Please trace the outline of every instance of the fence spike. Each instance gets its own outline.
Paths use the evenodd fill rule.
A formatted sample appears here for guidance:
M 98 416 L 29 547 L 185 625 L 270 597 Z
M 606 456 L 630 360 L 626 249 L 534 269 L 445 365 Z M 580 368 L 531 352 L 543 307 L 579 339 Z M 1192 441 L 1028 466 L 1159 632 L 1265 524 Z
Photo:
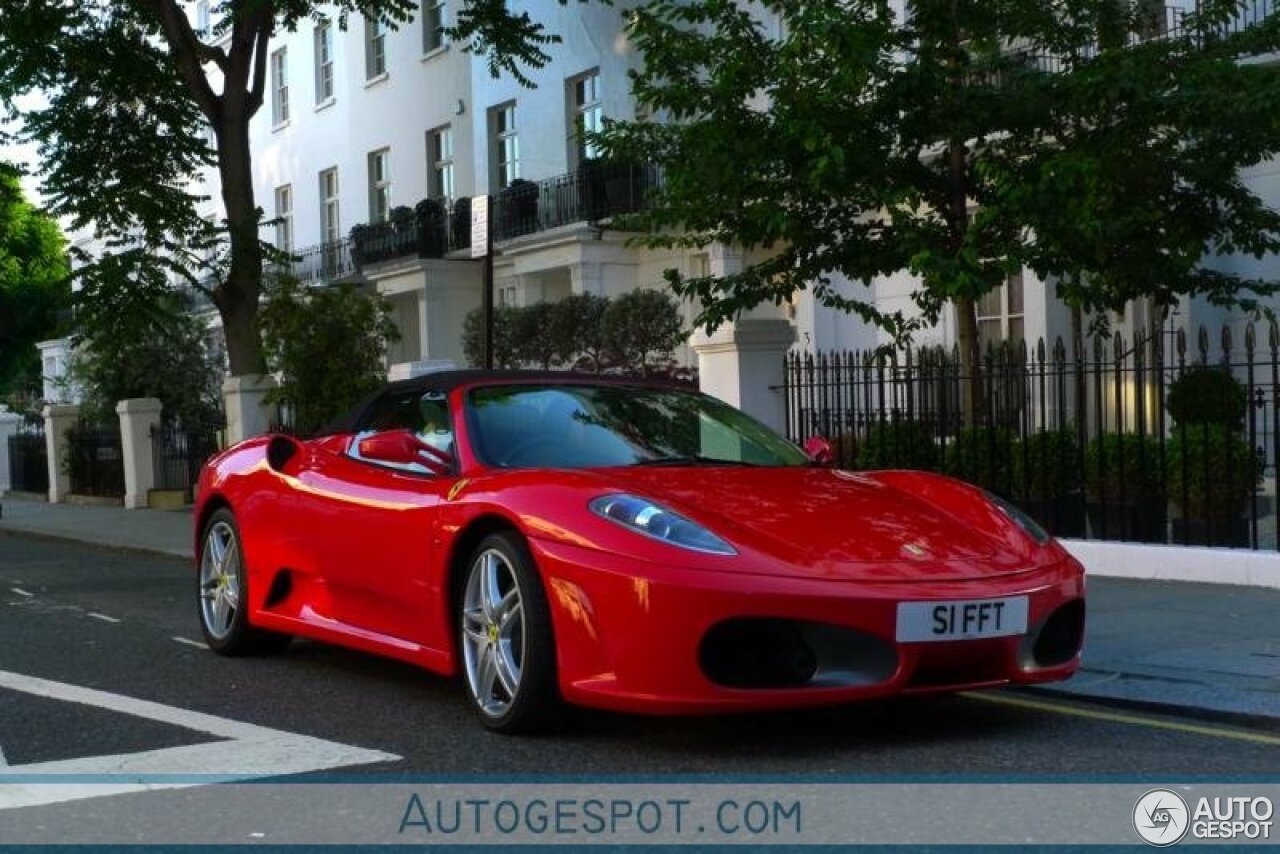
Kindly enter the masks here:
M 1269 346 L 1273 353 L 1280 347 L 1280 325 L 1274 317 L 1269 320 Z
M 1054 343 L 1052 353 L 1053 361 L 1055 365 L 1064 365 L 1066 361 L 1066 346 L 1062 336 L 1057 336 Z
M 1246 354 L 1251 362 L 1256 348 L 1256 334 L 1254 321 L 1250 320 L 1247 324 L 1245 330 L 1245 346 Z
M 1040 337 L 1038 340 L 1036 350 L 1038 362 L 1043 365 L 1046 358 L 1046 346 L 1044 337 Z
M 1228 364 L 1230 361 L 1233 344 L 1231 329 L 1229 325 L 1224 324 L 1221 331 L 1221 336 L 1222 358 L 1223 364 Z
M 1200 355 L 1199 363 L 1204 364 L 1208 363 L 1209 345 L 1209 339 L 1208 332 L 1205 326 L 1201 324 L 1198 331 L 1197 342 Z
M 1180 360 L 1185 359 L 1186 347 L 1186 334 L 1184 328 L 1177 328 L 1175 338 L 1175 348 Z

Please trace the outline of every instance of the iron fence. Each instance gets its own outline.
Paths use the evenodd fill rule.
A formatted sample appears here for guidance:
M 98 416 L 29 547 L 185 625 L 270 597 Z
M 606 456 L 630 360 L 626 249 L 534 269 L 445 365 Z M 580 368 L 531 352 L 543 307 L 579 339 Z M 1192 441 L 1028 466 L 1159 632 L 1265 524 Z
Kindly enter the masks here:
M 46 494 L 49 488 L 47 447 L 43 425 L 39 422 L 24 422 L 18 429 L 17 433 L 8 437 L 7 448 L 11 478 L 11 488 L 15 491 Z
M 71 492 L 78 495 L 115 498 L 122 498 L 125 493 L 125 483 L 121 437 L 118 426 L 90 424 L 82 422 L 67 430 L 67 461 Z
M 965 366 L 956 347 L 789 354 L 785 366 L 786 433 L 799 443 L 814 435 L 830 438 L 837 464 L 851 469 L 916 468 L 949 473 L 1010 499 L 1058 536 L 1279 549 L 1280 505 L 1276 499 L 1277 463 L 1280 453 L 1280 329 L 1270 323 L 1261 341 L 1252 323 L 1239 335 L 1224 327 L 1214 344 L 1203 327 L 1191 342 L 1184 333 L 1102 336 L 1074 342 L 1001 345 L 983 352 L 976 371 Z
M 200 470 L 204 463 L 219 450 L 218 431 L 214 426 L 189 429 L 172 425 L 162 424 L 153 427 L 150 434 L 156 489 L 182 491 L 187 502 L 192 502 Z

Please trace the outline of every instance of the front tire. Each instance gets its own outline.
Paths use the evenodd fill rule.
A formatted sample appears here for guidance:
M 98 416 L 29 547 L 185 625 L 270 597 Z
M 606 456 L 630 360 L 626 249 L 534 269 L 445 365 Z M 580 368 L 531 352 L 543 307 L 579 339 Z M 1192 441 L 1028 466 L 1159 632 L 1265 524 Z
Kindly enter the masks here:
M 560 706 L 556 683 L 555 652 L 549 609 L 539 575 L 525 542 L 512 531 L 491 534 L 478 545 L 469 562 L 458 605 L 459 646 L 465 691 L 485 727 L 496 732 L 511 734 L 545 729 L 555 721 Z
M 202 632 L 208 646 L 216 653 L 227 656 L 239 656 L 280 651 L 290 643 L 290 636 L 251 627 L 248 617 L 248 580 L 240 534 L 234 516 L 228 508 L 221 508 L 211 515 L 202 534 L 200 556 L 197 571 L 198 610 Z

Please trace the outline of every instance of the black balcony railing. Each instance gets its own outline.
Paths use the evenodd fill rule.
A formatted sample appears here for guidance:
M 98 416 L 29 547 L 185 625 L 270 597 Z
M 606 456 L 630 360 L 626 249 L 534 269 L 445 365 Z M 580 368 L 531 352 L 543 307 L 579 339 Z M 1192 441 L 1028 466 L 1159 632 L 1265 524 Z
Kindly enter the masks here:
M 639 212 L 644 209 L 651 191 L 658 186 L 661 177 L 658 168 L 649 164 L 587 162 L 576 171 L 536 182 L 517 180 L 498 194 L 495 206 L 495 239 L 502 241 L 579 222 L 598 222 L 619 215 Z
M 313 285 L 329 284 L 352 276 L 356 271 L 352 258 L 349 238 L 344 238 L 301 249 L 293 253 L 288 260 L 275 262 L 270 265 L 270 272 L 291 275 L 304 284 Z
M 660 174 L 655 166 L 588 162 L 574 172 L 538 181 L 517 180 L 496 195 L 490 217 L 495 241 L 503 241 L 575 223 L 594 223 L 643 210 L 653 189 L 659 184 Z M 339 265 L 339 276 L 369 266 L 405 258 L 439 258 L 471 247 L 471 198 L 460 198 L 453 201 L 426 199 L 413 208 L 395 208 L 385 222 L 362 224 L 355 227 L 342 248 L 348 252 L 350 268 Z

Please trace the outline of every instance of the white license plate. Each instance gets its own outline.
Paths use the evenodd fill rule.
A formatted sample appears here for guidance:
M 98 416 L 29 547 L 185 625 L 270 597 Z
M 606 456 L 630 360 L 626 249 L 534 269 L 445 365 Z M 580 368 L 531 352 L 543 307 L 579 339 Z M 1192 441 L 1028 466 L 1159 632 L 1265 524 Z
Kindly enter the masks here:
M 896 637 L 898 642 L 920 642 L 980 639 L 1024 634 L 1027 628 L 1028 612 L 1028 599 L 1025 595 L 997 599 L 898 603 Z

